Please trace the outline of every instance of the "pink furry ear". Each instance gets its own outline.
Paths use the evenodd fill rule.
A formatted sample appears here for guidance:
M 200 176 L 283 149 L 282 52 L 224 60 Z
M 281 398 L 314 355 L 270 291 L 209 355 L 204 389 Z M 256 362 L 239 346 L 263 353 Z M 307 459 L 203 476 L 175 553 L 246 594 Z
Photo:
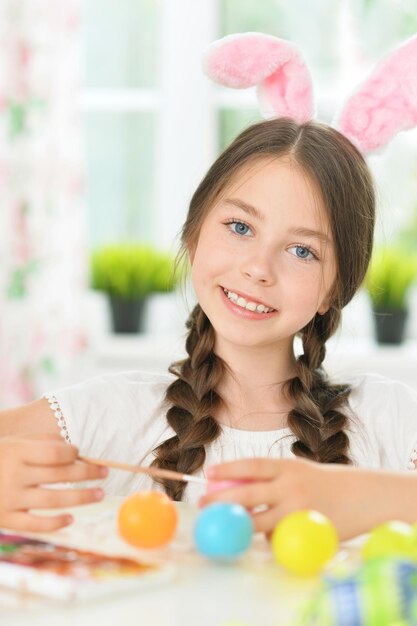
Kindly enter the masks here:
M 364 83 L 349 99 L 342 111 L 335 126 L 364 152 L 369 152 L 380 148 L 390 141 L 397 132 L 411 128 L 417 125 L 417 35 L 398 48 L 381 63 L 375 69 Z
M 301 123 L 311 120 L 314 114 L 312 82 L 307 68 L 297 48 L 289 42 L 272 36 L 259 33 L 247 33 L 226 36 L 210 45 L 203 61 L 203 67 L 206 74 L 216 82 L 234 88 L 245 88 L 258 85 L 258 98 L 262 114 L 267 118 L 288 116 Z

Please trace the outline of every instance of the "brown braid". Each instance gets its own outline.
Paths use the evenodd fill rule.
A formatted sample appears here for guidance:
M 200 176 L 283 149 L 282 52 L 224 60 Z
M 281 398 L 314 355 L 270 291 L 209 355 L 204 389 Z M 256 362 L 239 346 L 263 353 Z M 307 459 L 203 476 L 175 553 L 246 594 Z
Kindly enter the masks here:
M 287 392 L 294 401 L 296 406 L 288 414 L 288 425 L 297 439 L 292 446 L 292 450 L 295 455 L 308 458 L 319 462 L 347 464 L 351 462 L 348 456 L 349 439 L 345 431 L 349 418 L 339 410 L 346 404 L 350 389 L 348 385 L 330 383 L 322 367 L 325 354 L 325 343 L 339 323 L 340 311 L 332 308 L 322 317 L 318 313 L 304 330 L 302 336 L 304 353 L 297 360 L 297 376 L 287 382 Z
M 350 390 L 348 385 L 331 384 L 322 369 L 326 341 L 336 330 L 343 308 L 353 297 L 363 281 L 371 256 L 375 215 L 375 195 L 371 175 L 363 157 L 347 138 L 334 129 L 313 121 L 300 125 L 286 117 L 258 123 L 244 130 L 213 164 L 193 195 L 182 233 L 182 245 L 179 257 L 191 255 L 197 245 L 202 225 L 207 215 L 230 187 L 244 167 L 261 159 L 286 158 L 302 169 L 313 183 L 326 208 L 331 228 L 336 258 L 336 278 L 329 297 L 329 310 L 323 315 L 317 314 L 301 332 L 304 353 L 297 359 L 297 375 L 287 383 L 285 388 L 294 408 L 289 412 L 288 423 L 297 439 L 292 448 L 296 455 L 331 463 L 349 463 L 347 433 L 348 418 L 343 411 Z M 186 342 L 187 358 L 172 365 L 169 371 L 178 377 L 166 390 L 167 419 L 176 434 L 156 448 L 154 466 L 189 473 L 196 472 L 205 463 L 205 447 L 220 435 L 221 428 L 214 418 L 223 401 L 217 391 L 220 380 L 227 373 L 227 364 L 214 352 L 215 330 L 198 304 L 190 316 L 187 326 L 189 330 Z M 184 484 L 161 481 L 170 497 L 181 500 L 184 489 Z
M 186 341 L 186 349 L 189 357 L 171 365 L 169 371 L 177 376 L 176 380 L 168 386 L 165 397 L 166 402 L 171 405 L 167 412 L 167 421 L 176 434 L 158 446 L 155 451 L 156 457 L 152 465 L 160 468 L 171 469 L 184 473 L 193 473 L 203 466 L 205 459 L 205 445 L 215 440 L 222 430 L 212 414 L 223 402 L 215 390 L 225 372 L 225 363 L 213 351 L 215 337 L 213 327 L 199 305 L 196 305 L 187 322 L 188 334 Z M 185 483 L 175 481 L 161 480 L 167 494 L 175 500 L 181 500 L 185 487 Z

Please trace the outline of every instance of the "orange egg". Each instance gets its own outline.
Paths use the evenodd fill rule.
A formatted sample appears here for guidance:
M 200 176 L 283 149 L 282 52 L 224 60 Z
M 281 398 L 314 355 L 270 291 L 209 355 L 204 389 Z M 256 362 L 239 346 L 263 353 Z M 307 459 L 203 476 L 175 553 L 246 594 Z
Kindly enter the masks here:
M 173 537 L 176 531 L 178 523 L 178 514 L 174 502 L 166 495 L 156 491 L 147 491 L 137 493 L 125 499 L 120 507 L 118 515 L 118 525 L 119 533 L 123 539 L 133 546 L 141 548 L 156 548 L 168 543 Z

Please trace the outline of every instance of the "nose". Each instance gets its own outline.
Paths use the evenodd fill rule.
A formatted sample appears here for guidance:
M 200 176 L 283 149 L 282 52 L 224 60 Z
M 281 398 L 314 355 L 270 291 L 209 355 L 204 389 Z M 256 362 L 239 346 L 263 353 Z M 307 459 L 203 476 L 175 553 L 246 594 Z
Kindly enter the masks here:
M 276 280 L 276 273 L 271 256 L 266 250 L 262 252 L 254 252 L 254 254 L 244 259 L 241 265 L 241 273 L 248 279 L 256 283 L 260 283 L 264 285 L 273 285 Z

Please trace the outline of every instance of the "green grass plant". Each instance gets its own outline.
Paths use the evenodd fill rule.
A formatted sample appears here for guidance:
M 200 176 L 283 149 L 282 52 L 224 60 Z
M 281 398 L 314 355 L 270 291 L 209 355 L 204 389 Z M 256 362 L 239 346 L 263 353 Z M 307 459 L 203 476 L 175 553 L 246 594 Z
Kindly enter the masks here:
M 378 248 L 374 251 L 368 271 L 365 280 L 365 287 L 370 297 L 372 303 L 372 307 L 376 310 L 398 311 L 407 309 L 407 301 L 408 293 L 412 285 L 417 280 L 417 259 L 415 255 L 398 247 L 392 246 Z
M 174 272 L 175 264 L 174 258 L 171 254 L 159 250 L 147 244 L 125 243 L 119 243 L 104 246 L 93 251 L 91 258 L 91 284 L 93 288 L 107 293 L 108 295 L 125 299 L 142 299 L 154 293 L 168 292 L 174 290 L 180 278 L 181 271 Z

